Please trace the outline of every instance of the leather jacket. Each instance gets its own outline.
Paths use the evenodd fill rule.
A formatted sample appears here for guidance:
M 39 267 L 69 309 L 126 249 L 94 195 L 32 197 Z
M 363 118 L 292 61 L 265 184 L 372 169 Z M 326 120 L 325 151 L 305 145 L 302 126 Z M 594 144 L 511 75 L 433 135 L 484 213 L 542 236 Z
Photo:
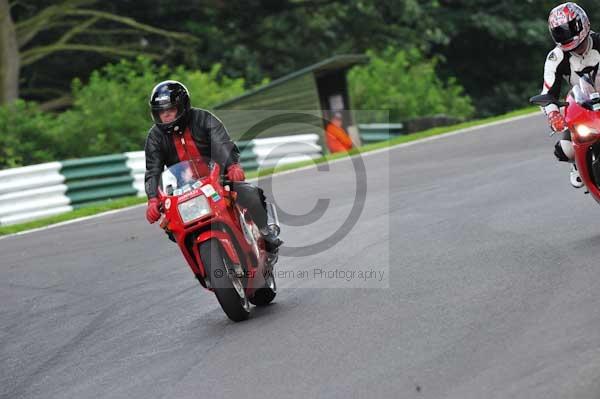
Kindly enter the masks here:
M 231 139 L 222 122 L 209 111 L 197 108 L 191 108 L 188 117 L 188 125 L 196 146 L 202 155 L 218 163 L 226 170 L 231 164 L 239 162 L 239 149 Z M 175 147 L 173 134 L 177 135 L 179 133 L 167 134 L 154 124 L 148 134 L 145 144 L 145 158 L 146 162 L 145 183 L 145 190 L 148 198 L 156 197 L 159 180 L 165 166 L 168 167 L 181 161 Z

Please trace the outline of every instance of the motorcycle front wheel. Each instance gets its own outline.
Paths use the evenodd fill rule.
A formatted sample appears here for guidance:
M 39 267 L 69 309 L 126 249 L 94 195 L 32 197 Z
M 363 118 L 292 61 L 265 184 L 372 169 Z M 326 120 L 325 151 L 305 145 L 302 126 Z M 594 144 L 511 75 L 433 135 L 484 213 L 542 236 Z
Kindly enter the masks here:
M 230 267 L 228 259 L 217 240 L 211 239 L 200 244 L 199 250 L 202 261 L 210 277 L 210 281 L 218 301 L 226 315 L 232 320 L 238 322 L 248 319 L 250 312 L 250 304 L 245 292 L 242 277 L 237 276 L 234 271 L 233 267 Z

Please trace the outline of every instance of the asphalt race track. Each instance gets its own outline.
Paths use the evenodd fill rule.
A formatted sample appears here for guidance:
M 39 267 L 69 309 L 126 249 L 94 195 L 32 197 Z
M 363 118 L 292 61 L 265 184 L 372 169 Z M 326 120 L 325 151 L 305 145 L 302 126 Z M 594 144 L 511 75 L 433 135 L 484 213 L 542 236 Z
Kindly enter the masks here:
M 160 228 L 146 224 L 143 207 L 23 235 L 0 239 L 0 398 L 301 398 L 596 398 L 600 396 L 600 209 L 590 196 L 569 187 L 568 165 L 556 163 L 552 154 L 554 139 L 547 136 L 543 116 L 533 116 L 470 132 L 364 156 L 365 177 L 355 184 L 355 167 L 347 160 L 331 164 L 328 171 L 303 170 L 272 178 L 273 195 L 284 212 L 286 248 L 278 266 L 279 292 L 274 304 L 262 309 L 254 308 L 250 321 L 235 324 L 226 318 L 213 295 L 199 287 L 175 245 L 166 239 Z M 334 236 L 346 219 L 353 223 L 346 235 Z M 351 209 L 356 204 L 360 212 L 354 220 Z M 365 202 L 357 193 L 366 188 Z

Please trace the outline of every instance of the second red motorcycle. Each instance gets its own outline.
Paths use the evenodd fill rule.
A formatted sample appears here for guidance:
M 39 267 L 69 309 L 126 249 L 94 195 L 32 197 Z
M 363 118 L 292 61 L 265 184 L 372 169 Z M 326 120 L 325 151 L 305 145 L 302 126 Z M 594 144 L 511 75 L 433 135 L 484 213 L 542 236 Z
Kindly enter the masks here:
M 567 102 L 560 101 L 549 94 L 535 96 L 530 99 L 531 103 L 541 106 L 546 106 L 554 103 L 560 107 L 566 106 L 565 117 L 571 136 L 574 149 L 575 163 L 581 178 L 588 191 L 600 205 L 600 94 L 596 88 L 596 80 L 597 68 L 581 73 L 579 83 L 572 88 L 567 97 Z

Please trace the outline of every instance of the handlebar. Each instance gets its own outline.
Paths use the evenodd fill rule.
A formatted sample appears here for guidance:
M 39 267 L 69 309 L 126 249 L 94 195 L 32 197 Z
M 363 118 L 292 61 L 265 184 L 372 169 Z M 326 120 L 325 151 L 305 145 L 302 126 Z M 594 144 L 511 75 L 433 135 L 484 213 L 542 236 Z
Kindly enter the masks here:
M 221 186 L 225 187 L 227 185 L 232 186 L 234 182 L 233 181 L 226 178 L 225 176 L 221 176 L 220 181 Z

